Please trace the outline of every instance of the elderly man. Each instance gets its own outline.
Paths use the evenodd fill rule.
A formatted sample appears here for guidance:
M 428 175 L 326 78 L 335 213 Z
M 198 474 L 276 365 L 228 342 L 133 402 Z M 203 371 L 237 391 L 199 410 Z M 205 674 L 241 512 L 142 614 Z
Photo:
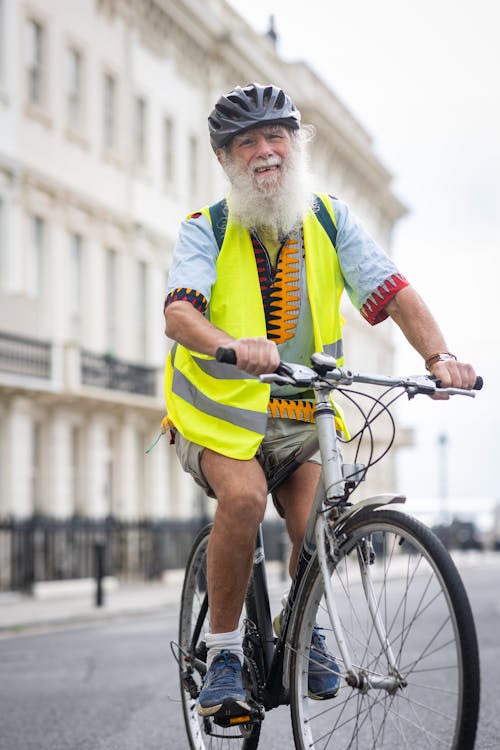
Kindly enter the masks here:
M 291 389 L 275 394 L 254 377 L 275 370 L 280 360 L 307 363 L 313 351 L 326 351 L 342 362 L 342 320 L 339 309 L 342 290 L 372 326 L 391 316 L 423 359 L 431 373 L 447 385 L 471 389 L 476 378 L 472 367 L 455 360 L 428 308 L 384 252 L 368 236 L 342 200 L 311 192 L 306 145 L 312 129 L 301 125 L 299 110 L 278 86 L 253 84 L 235 89 L 218 100 L 208 120 L 212 147 L 231 184 L 228 198 L 190 215 L 182 224 L 173 259 L 165 308 L 166 334 L 175 341 L 166 369 L 166 396 L 168 412 L 175 429 L 175 444 L 182 466 L 218 502 L 208 548 L 208 587 L 210 606 L 210 632 L 206 634 L 209 668 L 198 706 L 200 715 L 211 715 L 234 702 L 236 709 L 247 707 L 241 672 L 243 655 L 238 623 L 251 570 L 256 532 L 265 512 L 267 493 L 266 476 L 291 454 L 314 427 L 312 409 L 297 408 L 297 402 L 310 398 Z M 320 472 L 318 456 L 296 470 L 279 488 L 274 501 L 285 520 L 292 544 L 290 574 L 294 571 Z M 340 688 L 335 659 L 326 651 L 320 631 L 313 630 L 308 692 L 315 699 L 332 699 Z M 231 347 L 236 353 L 237 369 L 217 363 L 213 358 L 218 347 Z

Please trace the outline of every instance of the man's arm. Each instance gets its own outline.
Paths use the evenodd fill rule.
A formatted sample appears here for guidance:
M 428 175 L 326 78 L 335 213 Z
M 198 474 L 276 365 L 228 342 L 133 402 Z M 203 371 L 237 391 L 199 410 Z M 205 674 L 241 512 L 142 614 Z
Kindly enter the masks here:
M 422 357 L 426 361 L 434 355 L 449 352 L 443 335 L 430 311 L 419 295 L 412 287 L 408 286 L 398 292 L 387 305 L 385 309 L 389 315 L 399 327 L 411 345 Z M 437 361 L 429 367 L 432 375 L 440 380 L 443 387 L 451 387 L 471 389 L 475 383 L 476 375 L 472 366 L 455 360 Z
M 236 352 L 238 368 L 253 375 L 257 375 L 268 372 L 273 372 L 279 365 L 279 354 L 275 343 L 264 338 L 249 338 L 235 339 L 225 332 L 215 326 L 189 302 L 177 301 L 168 305 L 165 309 L 165 319 L 166 323 L 165 332 L 167 336 L 189 349 L 204 354 L 215 356 L 217 348 L 222 347 L 233 348 Z

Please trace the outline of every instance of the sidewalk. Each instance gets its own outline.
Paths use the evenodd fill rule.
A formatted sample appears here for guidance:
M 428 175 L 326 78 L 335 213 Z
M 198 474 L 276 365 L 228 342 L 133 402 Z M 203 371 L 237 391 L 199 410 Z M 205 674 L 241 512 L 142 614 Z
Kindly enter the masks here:
M 176 613 L 179 608 L 184 570 L 172 570 L 166 572 L 162 582 L 132 583 L 120 583 L 114 579 L 108 579 L 105 586 L 103 606 L 97 607 L 95 603 L 95 582 L 91 580 L 39 584 L 34 596 L 17 593 L 0 593 L 0 638 L 25 632 L 94 621 L 104 621 L 111 618 L 155 612 Z M 492 552 L 453 552 L 452 555 L 460 571 L 473 567 L 479 567 L 497 577 L 500 566 L 500 554 Z M 288 584 L 283 581 L 281 562 L 265 561 L 271 602 L 277 603 Z
M 63 626 L 94 621 L 102 621 L 121 616 L 144 614 L 163 611 L 167 613 L 177 612 L 180 604 L 183 576 L 183 570 L 172 570 L 165 573 L 164 580 L 160 582 L 134 583 L 120 583 L 112 579 L 108 579 L 104 588 L 103 605 L 96 607 L 95 582 L 90 580 L 83 582 L 71 582 L 74 586 L 51 587 L 46 584 L 37 589 L 34 596 L 15 592 L 0 593 L 0 638 L 31 631 L 41 630 L 51 627 Z M 283 590 L 286 586 L 281 579 L 281 563 L 266 562 L 268 581 L 271 599 L 280 597 Z

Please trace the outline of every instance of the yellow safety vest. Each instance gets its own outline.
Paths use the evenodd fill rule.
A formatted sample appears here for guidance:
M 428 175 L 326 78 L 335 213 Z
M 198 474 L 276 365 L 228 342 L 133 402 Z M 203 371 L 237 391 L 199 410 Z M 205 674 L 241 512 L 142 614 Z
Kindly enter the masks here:
M 233 366 L 217 362 L 213 357 L 191 351 L 175 343 L 167 359 L 165 371 L 165 393 L 168 416 L 175 426 L 186 439 L 232 458 L 247 460 L 254 456 L 265 434 L 270 387 Z M 216 264 L 216 280 L 212 288 L 209 309 L 209 320 L 234 338 L 251 337 L 267 337 L 266 322 L 254 251 L 249 233 L 233 221 L 229 212 L 223 243 Z M 343 321 L 340 311 L 340 299 L 344 286 L 336 251 L 312 208 L 303 221 L 307 289 L 312 317 L 315 349 L 335 356 L 339 364 L 343 363 L 341 332 Z M 328 196 L 319 195 L 334 223 L 335 219 Z M 210 221 L 209 207 L 201 209 Z

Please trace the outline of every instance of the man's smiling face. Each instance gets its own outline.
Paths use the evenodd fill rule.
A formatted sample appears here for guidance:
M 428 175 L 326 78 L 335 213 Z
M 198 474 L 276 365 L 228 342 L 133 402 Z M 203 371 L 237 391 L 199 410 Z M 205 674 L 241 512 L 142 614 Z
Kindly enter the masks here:
M 280 185 L 282 164 L 290 152 L 291 140 L 290 130 L 285 126 L 279 124 L 253 128 L 234 137 L 229 145 L 227 156 L 238 170 L 246 171 L 252 178 L 252 183 L 256 190 L 263 193 L 272 192 Z

